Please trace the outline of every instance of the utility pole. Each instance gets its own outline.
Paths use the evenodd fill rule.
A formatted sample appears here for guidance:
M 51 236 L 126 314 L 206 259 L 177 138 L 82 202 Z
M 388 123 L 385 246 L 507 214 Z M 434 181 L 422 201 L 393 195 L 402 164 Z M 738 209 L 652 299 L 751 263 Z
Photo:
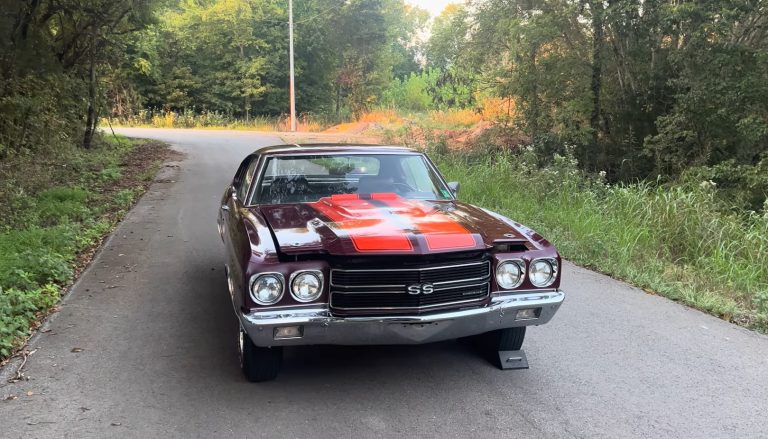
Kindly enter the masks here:
M 290 82 L 289 89 L 290 101 L 291 132 L 296 132 L 297 130 L 296 108 L 295 99 L 295 86 L 294 63 L 294 34 L 293 11 L 293 0 L 289 0 L 289 46 Z

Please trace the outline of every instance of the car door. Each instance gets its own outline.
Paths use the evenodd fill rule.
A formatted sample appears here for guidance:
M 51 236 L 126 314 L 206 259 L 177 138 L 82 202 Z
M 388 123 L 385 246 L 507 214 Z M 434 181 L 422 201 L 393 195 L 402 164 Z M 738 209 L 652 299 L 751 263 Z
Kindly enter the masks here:
M 230 207 L 230 199 L 233 193 L 236 193 L 245 174 L 252 160 L 252 156 L 247 156 L 241 163 L 237 171 L 230 184 L 225 191 L 221 199 L 221 205 L 218 213 L 217 220 L 221 237 L 226 244 L 228 240 L 229 226 L 230 216 L 229 218 Z
M 227 256 L 227 264 L 231 273 L 232 286 L 235 291 L 240 290 L 245 268 L 243 264 L 247 264 L 247 254 L 250 250 L 247 233 L 243 222 L 244 207 L 248 204 L 248 195 L 255 178 L 255 174 L 259 156 L 251 155 L 244 160 L 230 186 L 224 194 L 220 210 L 220 224 L 222 229 L 221 233 L 225 244 Z

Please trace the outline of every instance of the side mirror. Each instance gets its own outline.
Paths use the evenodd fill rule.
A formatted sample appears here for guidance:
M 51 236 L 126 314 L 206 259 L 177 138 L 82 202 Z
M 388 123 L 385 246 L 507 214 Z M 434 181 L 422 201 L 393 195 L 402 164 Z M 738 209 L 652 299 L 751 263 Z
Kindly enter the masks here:
M 450 189 L 454 196 L 457 196 L 460 189 L 460 183 L 458 182 L 449 182 L 448 185 L 449 189 Z
M 237 187 L 236 189 L 235 185 L 232 185 L 230 189 L 230 195 L 233 200 L 237 200 Z

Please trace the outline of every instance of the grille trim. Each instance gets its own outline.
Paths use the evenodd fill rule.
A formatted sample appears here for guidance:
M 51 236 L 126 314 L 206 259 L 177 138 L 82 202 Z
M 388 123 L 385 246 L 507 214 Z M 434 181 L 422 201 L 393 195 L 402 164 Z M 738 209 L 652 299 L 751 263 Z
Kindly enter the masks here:
M 451 268 L 476 265 L 489 264 L 489 261 L 484 260 L 475 262 L 458 264 L 444 265 L 434 266 L 430 267 L 410 268 L 379 269 L 333 269 L 333 271 L 342 272 L 368 272 L 372 271 L 379 272 L 404 271 L 424 271 Z
M 330 286 L 344 289 L 355 288 L 404 288 L 414 282 L 397 284 L 376 284 L 354 285 L 348 285 L 338 284 L 334 282 L 334 273 L 380 273 L 403 272 L 416 272 L 421 273 L 426 271 L 443 270 L 464 267 L 473 267 L 486 266 L 487 270 L 483 276 L 479 277 L 467 278 L 449 281 L 431 282 L 434 285 L 442 285 L 454 283 L 484 280 L 490 276 L 490 261 L 484 260 L 470 263 L 456 264 L 417 268 L 385 269 L 341 269 L 335 268 L 331 269 L 330 280 Z
M 475 305 L 490 297 L 491 262 L 485 259 L 477 261 L 412 268 L 362 269 L 347 269 L 337 268 L 331 269 L 330 282 L 330 308 L 343 312 L 379 313 L 386 312 L 413 312 L 426 311 L 437 308 L 456 307 L 463 305 Z M 428 283 L 434 285 L 434 293 L 426 295 L 410 295 L 407 291 L 408 285 Z M 387 282 L 392 277 L 398 278 L 397 273 L 407 276 L 408 280 L 401 283 Z M 450 279 L 445 281 L 431 281 L 442 277 Z M 464 274 L 468 277 L 456 279 Z M 368 278 L 373 283 L 367 284 Z M 381 307 L 375 304 L 380 301 Z M 469 290 L 462 294 L 462 290 Z
M 490 289 L 490 283 L 483 283 L 481 284 L 469 285 L 452 288 L 453 289 L 476 287 L 485 287 L 485 293 L 481 296 L 463 300 L 431 304 L 423 305 L 415 307 L 395 307 L 391 306 L 385 307 L 338 307 L 333 305 L 333 295 L 332 293 L 330 307 L 337 310 L 348 311 L 378 312 L 379 311 L 417 311 L 440 307 L 446 307 L 464 304 L 472 304 L 489 297 Z M 405 295 L 407 293 L 399 293 Z
M 344 295 L 351 294 L 407 294 L 402 291 L 334 291 L 335 294 L 340 294 Z M 435 288 L 433 294 L 438 292 L 466 288 L 480 287 L 488 284 L 487 280 L 486 282 L 474 283 L 470 284 L 439 288 Z

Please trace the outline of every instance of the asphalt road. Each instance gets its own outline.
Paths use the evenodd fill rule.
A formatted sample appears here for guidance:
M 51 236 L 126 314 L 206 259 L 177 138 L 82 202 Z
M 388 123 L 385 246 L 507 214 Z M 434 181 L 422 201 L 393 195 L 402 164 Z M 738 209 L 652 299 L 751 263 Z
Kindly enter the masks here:
M 464 342 L 404 347 L 307 347 L 286 349 L 285 367 L 277 381 L 261 384 L 246 383 L 238 368 L 234 338 L 235 321 L 228 298 L 223 271 L 224 254 L 215 223 L 219 197 L 241 159 L 257 145 L 280 142 L 276 137 L 248 132 L 124 129 L 122 134 L 166 140 L 187 155 L 176 167 L 165 167 L 155 184 L 123 222 L 66 299 L 60 311 L 30 343 L 35 351 L 24 370 L 30 380 L 6 385 L 18 362 L 1 371 L 0 399 L 14 394 L 18 398 L 0 401 L 0 437 L 54 437 L 186 437 L 458 437 L 753 438 L 768 437 L 768 337 L 762 336 L 584 269 L 565 265 L 563 287 L 569 296 L 551 324 L 529 329 L 525 346 L 532 368 L 524 371 L 500 371 L 476 355 Z

